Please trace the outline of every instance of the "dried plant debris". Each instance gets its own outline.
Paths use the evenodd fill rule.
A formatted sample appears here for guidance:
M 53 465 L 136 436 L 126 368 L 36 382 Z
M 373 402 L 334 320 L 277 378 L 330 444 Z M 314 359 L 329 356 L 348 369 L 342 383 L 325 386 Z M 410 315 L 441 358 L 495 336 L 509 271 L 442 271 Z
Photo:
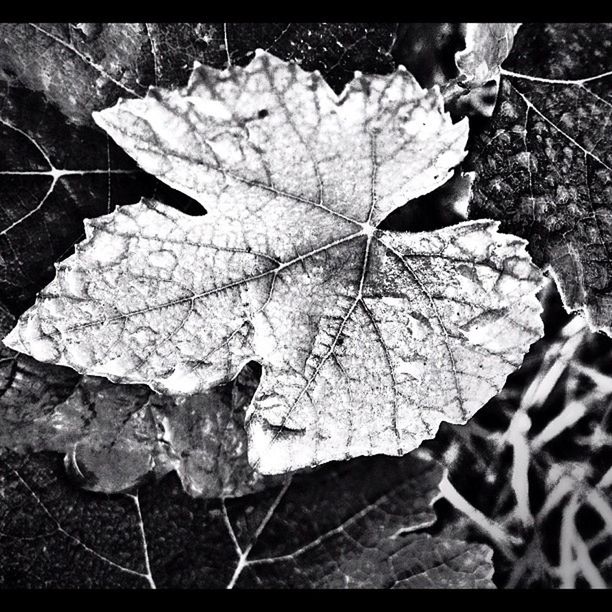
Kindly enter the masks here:
M 142 487 L 136 495 L 94 496 L 67 486 L 58 474 L 58 468 L 44 453 L 21 458 L 4 452 L 0 466 L 0 521 L 0 586 L 58 587 L 291 588 L 455 588 L 492 587 L 491 549 L 481 544 L 468 544 L 450 537 L 432 537 L 424 531 L 436 521 L 432 506 L 442 472 L 437 464 L 411 456 L 399 459 L 377 457 L 326 466 L 308 475 L 288 477 L 282 485 L 238 500 L 198 500 L 188 497 L 172 478 Z M 25 561 L 30 565 L 28 573 L 20 570 Z
M 5 342 L 35 357 L 121 382 L 145 383 L 160 391 L 182 394 L 201 393 L 236 376 L 246 361 L 258 360 L 263 368 L 262 380 L 247 414 L 250 461 L 261 473 L 274 474 L 366 454 L 404 454 L 435 434 L 441 420 L 464 422 L 502 386 L 507 375 L 519 366 L 528 347 L 542 332 L 536 295 L 541 279 L 518 238 L 497 233 L 495 222 L 469 222 L 430 233 L 400 233 L 376 228 L 400 204 L 429 192 L 446 181 L 465 154 L 468 122 L 452 123 L 436 90 L 424 91 L 404 69 L 386 77 L 358 77 L 338 98 L 319 76 L 262 52 L 244 69 L 196 69 L 188 87 L 180 91 L 152 90 L 145 100 L 124 101 L 94 117 L 146 170 L 201 202 L 211 212 L 193 219 L 151 200 L 87 222 L 87 240 L 58 269 L 58 274 Z
M 511 51 L 515 35 L 521 24 L 515 23 L 467 23 L 465 27 L 465 48 L 456 53 L 455 59 L 459 72 L 459 79 L 470 87 L 486 85 L 489 81 L 499 81 L 501 65 Z
M 502 71 L 502 92 L 493 119 L 474 140 L 469 166 L 477 172 L 470 217 L 498 218 L 503 228 L 529 240 L 529 250 L 538 265 L 549 267 L 557 281 L 567 309 L 584 313 L 592 329 L 612 333 L 610 196 L 612 171 L 612 151 L 609 126 L 612 100 L 610 85 L 612 81 L 612 26 L 608 24 L 536 24 L 522 26 L 513 49 Z

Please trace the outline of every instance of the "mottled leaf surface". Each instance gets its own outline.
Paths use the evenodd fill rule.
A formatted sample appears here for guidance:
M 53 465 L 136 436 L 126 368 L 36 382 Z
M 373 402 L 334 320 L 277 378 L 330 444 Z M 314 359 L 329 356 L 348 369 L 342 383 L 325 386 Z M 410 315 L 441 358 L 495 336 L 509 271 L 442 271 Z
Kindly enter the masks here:
M 263 473 L 279 473 L 334 460 L 375 453 L 404 454 L 434 435 L 441 421 L 464 422 L 501 387 L 542 330 L 536 293 L 541 277 L 526 255 L 523 241 L 497 232 L 492 222 L 470 222 L 430 233 L 406 233 L 380 230 L 375 227 L 400 205 L 445 183 L 465 154 L 468 121 L 452 124 L 437 90 L 424 91 L 404 69 L 386 77 L 358 77 L 338 98 L 319 76 L 262 53 L 247 67 L 220 72 L 206 67 L 196 70 L 188 87 L 180 91 L 153 90 L 145 100 L 125 101 L 95 118 L 147 170 L 201 202 L 211 213 L 193 219 L 151 200 L 87 222 L 87 240 L 78 246 L 77 254 L 58 267 L 58 274 L 5 342 L 32 356 L 121 382 L 146 383 L 159 390 L 183 394 L 199 393 L 236 376 L 246 362 L 257 359 L 263 366 L 262 380 L 247 415 L 250 461 Z
M 461 542 L 448 537 L 432 537 L 423 531 L 436 520 L 431 506 L 442 472 L 436 464 L 411 456 L 395 459 L 377 457 L 326 466 L 308 475 L 296 476 L 279 487 L 235 500 L 196 500 L 186 495 L 173 477 L 142 487 L 136 495 L 100 496 L 77 490 L 62 481 L 60 466 L 49 455 L 39 454 L 23 458 L 4 452 L 0 458 L 0 585 L 4 587 L 87 587 L 262 588 L 365 587 L 403 588 L 424 587 L 453 588 L 492 587 L 491 551 L 486 546 Z
M 558 284 L 567 309 L 583 311 L 592 328 L 612 333 L 611 237 L 612 149 L 610 136 L 612 65 L 612 27 L 608 24 L 536 24 L 521 27 L 514 49 L 504 66 L 501 95 L 493 120 L 475 140 L 470 165 L 476 172 L 471 217 L 499 218 L 504 229 L 528 239 L 530 252 L 538 265 L 549 266 Z

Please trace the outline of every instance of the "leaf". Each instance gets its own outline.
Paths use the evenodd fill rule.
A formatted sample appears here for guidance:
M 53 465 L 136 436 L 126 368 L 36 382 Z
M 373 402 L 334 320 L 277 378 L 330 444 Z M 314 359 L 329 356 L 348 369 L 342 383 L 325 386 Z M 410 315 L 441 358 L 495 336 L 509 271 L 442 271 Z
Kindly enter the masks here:
M 200 67 L 184 92 L 152 91 L 146 100 L 125 101 L 95 117 L 145 168 L 204 204 L 213 212 L 193 219 L 155 202 L 144 202 L 87 222 L 87 239 L 74 256 L 58 266 L 58 274 L 4 342 L 32 356 L 121 382 L 147 383 L 157 390 L 185 394 L 198 393 L 236 376 L 246 362 L 257 359 L 263 366 L 263 378 L 246 416 L 250 462 L 263 474 L 286 472 L 332 460 L 373 453 L 405 454 L 436 433 L 440 421 L 464 422 L 502 386 L 507 374 L 520 365 L 524 352 L 541 333 L 540 307 L 535 295 L 542 278 L 525 253 L 523 240 L 497 233 L 495 222 L 470 222 L 426 234 L 376 230 L 376 225 L 401 204 L 443 184 L 464 155 L 467 121 L 453 125 L 442 109 L 438 90 L 423 91 L 403 69 L 388 77 L 359 77 L 337 98 L 318 76 L 262 53 L 247 68 L 221 72 Z
M 485 85 L 488 81 L 499 80 L 501 65 L 511 51 L 515 35 L 521 24 L 515 23 L 466 23 L 465 28 L 465 49 L 457 52 L 455 56 L 460 78 L 472 87 Z
M 276 483 L 275 479 L 261 477 L 247 462 L 244 409 L 252 397 L 259 378 L 253 368 L 246 368 L 233 384 L 215 388 L 205 393 L 183 398 L 157 395 L 144 385 L 117 385 L 103 378 L 80 376 L 71 369 L 38 362 L 3 347 L 0 356 L 0 446 L 24 453 L 43 450 L 60 452 L 65 455 L 66 468 L 76 483 L 89 490 L 110 493 L 130 491 L 151 476 L 160 477 L 172 471 L 177 473 L 186 492 L 193 496 L 212 497 L 228 497 L 244 495 Z M 5 332 L 15 324 L 9 317 L 3 327 Z
M 151 189 L 143 189 L 143 173 L 105 136 L 91 129 L 68 126 L 60 114 L 48 105 L 41 96 L 19 88 L 11 87 L 0 93 L 0 292 L 3 302 L 12 312 L 20 314 L 26 306 L 31 305 L 34 295 L 54 276 L 53 263 L 65 254 L 83 235 L 82 218 L 110 212 L 114 208 L 116 196 L 124 203 L 136 201 L 143 195 L 151 194 Z
M 91 111 L 112 103 L 121 95 L 142 96 L 147 89 L 140 81 L 140 60 L 143 44 L 144 24 L 5 23 L 0 25 L 0 72 L 5 80 L 16 81 L 33 91 L 43 91 L 49 100 L 55 103 L 63 113 L 78 123 L 89 123 Z
M 442 472 L 438 465 L 413 455 L 399 459 L 377 457 L 326 466 L 308 475 L 295 476 L 280 487 L 236 500 L 196 500 L 188 497 L 171 477 L 142 488 L 137 495 L 103 496 L 89 494 L 67 486 L 58 476 L 58 468 L 42 453 L 24 459 L 5 454 L 0 465 L 0 529 L 0 584 L 4 587 L 39 588 L 96 587 L 245 588 L 399 587 L 492 587 L 491 551 L 487 546 L 430 536 L 423 531 L 436 521 L 432 506 Z
M 515 23 L 463 23 L 463 48 L 455 53 L 454 59 L 457 75 L 444 86 L 444 95 L 447 108 L 457 116 L 470 116 L 491 117 L 494 111 L 499 88 L 501 65 L 510 52 L 517 31 L 521 24 Z
M 536 24 L 523 27 L 503 72 L 502 95 L 492 121 L 475 141 L 469 165 L 477 172 L 470 216 L 501 219 L 503 228 L 529 240 L 529 250 L 537 264 L 550 267 L 568 310 L 583 312 L 592 329 L 612 333 L 612 309 L 610 250 L 611 244 L 610 203 L 612 150 L 608 127 L 612 99 L 610 87 L 611 79 L 610 24 Z
M 120 97 L 142 97 L 149 86 L 177 87 L 185 85 L 195 60 L 219 69 L 234 64 L 243 65 L 249 62 L 256 48 L 264 48 L 287 60 L 292 59 L 304 64 L 306 69 L 320 69 L 333 86 L 340 88 L 352 77 L 355 69 L 389 72 L 394 66 L 390 51 L 394 41 L 396 24 L 330 23 L 41 23 L 0 23 L 0 78 L 17 82 L 33 91 L 40 91 L 75 123 L 84 124 L 91 122 L 91 112 L 112 105 Z

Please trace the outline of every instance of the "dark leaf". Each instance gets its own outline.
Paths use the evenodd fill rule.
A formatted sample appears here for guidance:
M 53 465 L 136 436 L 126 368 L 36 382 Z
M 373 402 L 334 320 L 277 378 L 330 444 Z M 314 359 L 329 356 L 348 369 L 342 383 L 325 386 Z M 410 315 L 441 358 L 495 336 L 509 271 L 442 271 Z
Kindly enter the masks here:
M 173 87 L 185 85 L 195 61 L 218 68 L 233 64 L 246 65 L 257 48 L 265 49 L 287 60 L 294 60 L 309 70 L 319 69 L 332 86 L 340 90 L 356 70 L 374 73 L 390 72 L 394 66 L 390 51 L 395 40 L 396 24 L 332 23 L 161 23 L 76 23 L 52 24 L 19 23 L 0 25 L 0 78 L 10 82 L 15 81 L 33 91 L 40 91 L 69 118 L 78 123 L 91 123 L 91 112 L 110 106 L 120 97 L 141 97 L 150 85 Z
M 144 486 L 137 495 L 99 496 L 77 490 L 64 483 L 53 457 L 41 453 L 25 459 L 4 453 L 0 467 L 0 586 L 7 587 L 260 587 L 492 587 L 491 551 L 484 545 L 469 545 L 449 538 L 435 538 L 421 532 L 436 520 L 431 505 L 436 497 L 441 471 L 435 464 L 412 456 L 396 459 L 376 457 L 327 466 L 308 475 L 295 476 L 281 487 L 235 500 L 198 501 L 185 495 L 176 481 L 168 477 L 158 484 Z
M 549 267 L 557 281 L 567 310 L 582 310 L 593 329 L 612 333 L 612 272 L 610 252 L 612 245 L 612 216 L 610 206 L 612 191 L 612 143 L 609 126 L 612 113 L 612 24 L 536 24 L 522 27 L 502 75 L 502 94 L 492 121 L 474 141 L 468 165 L 476 171 L 471 217 L 499 218 L 503 228 L 529 240 L 529 249 L 537 264 Z
M 41 95 L 5 85 L 0 94 L 0 294 L 5 305 L 14 313 L 19 313 L 31 302 L 36 292 L 54 276 L 53 263 L 69 253 L 71 248 L 83 235 L 83 218 L 99 215 L 114 209 L 117 200 L 127 203 L 137 200 L 143 192 L 142 183 L 143 173 L 105 136 L 96 130 L 84 127 L 78 128 L 66 124 L 62 115 L 45 101 Z

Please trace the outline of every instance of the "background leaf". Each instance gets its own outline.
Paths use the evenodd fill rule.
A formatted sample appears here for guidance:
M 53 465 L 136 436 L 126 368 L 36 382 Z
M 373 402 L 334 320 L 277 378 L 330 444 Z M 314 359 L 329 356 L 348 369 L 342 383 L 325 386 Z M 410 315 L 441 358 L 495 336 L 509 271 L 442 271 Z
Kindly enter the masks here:
M 3 453 L 0 468 L 0 551 L 3 561 L 0 571 L 0 585 L 7 587 L 227 587 L 397 587 L 492 587 L 491 552 L 483 545 L 469 545 L 448 537 L 433 538 L 422 531 L 436 520 L 431 507 L 442 471 L 433 463 L 412 456 L 401 459 L 371 458 L 333 465 L 286 481 L 283 486 L 236 500 L 195 500 L 185 495 L 176 481 L 168 477 L 157 485 L 147 485 L 134 495 L 102 497 L 75 490 L 58 477 L 58 464 L 44 453 L 22 458 Z M 27 562 L 28 572 L 21 570 Z
M 150 85 L 173 87 L 185 85 L 195 61 L 218 68 L 234 64 L 245 65 L 252 59 L 255 49 L 261 48 L 287 60 L 297 61 L 308 70 L 319 69 L 332 86 L 339 89 L 351 78 L 355 69 L 370 73 L 388 73 L 394 66 L 391 52 L 398 24 L 329 23 L 88 23 L 0 24 L 0 75 L 10 82 L 16 82 L 33 91 L 40 91 L 72 121 L 82 124 L 91 123 L 91 112 L 110 106 L 120 97 L 141 97 Z
M 611 26 L 607 24 L 532 24 L 519 30 L 513 51 L 504 66 L 501 95 L 493 118 L 474 139 L 468 166 L 477 172 L 470 217 L 500 218 L 503 228 L 529 240 L 531 254 L 540 266 L 549 266 L 557 281 L 567 309 L 582 311 L 593 329 L 612 333 L 612 306 L 610 256 L 611 232 L 610 200 L 612 169 L 612 146 L 608 127 L 611 115 Z

